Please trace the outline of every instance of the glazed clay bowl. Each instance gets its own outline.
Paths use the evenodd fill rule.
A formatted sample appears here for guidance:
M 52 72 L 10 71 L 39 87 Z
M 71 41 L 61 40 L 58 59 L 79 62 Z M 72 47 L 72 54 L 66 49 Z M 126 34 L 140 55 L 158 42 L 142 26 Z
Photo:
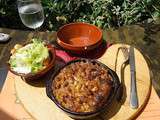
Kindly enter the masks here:
M 96 60 L 86 59 L 77 59 L 79 60 L 75 60 L 68 63 L 61 68 L 56 72 L 53 73 L 52 77 L 48 82 L 47 80 L 46 87 L 46 91 L 47 95 L 57 106 L 59 108 L 68 115 L 72 118 L 77 119 L 86 119 L 94 117 L 98 115 L 102 112 L 107 109 L 112 109 L 109 106 L 114 100 L 118 94 L 118 90 L 120 83 L 118 78 L 115 72 L 114 72 L 105 65 L 102 63 Z M 95 110 L 96 111 L 86 112 L 75 112 L 68 109 L 62 106 L 57 100 L 53 92 L 53 88 L 52 86 L 54 83 L 54 78 L 59 74 L 61 70 L 66 68 L 68 65 L 79 62 L 88 62 L 88 61 L 94 64 L 97 64 L 107 70 L 108 70 L 108 72 L 112 78 L 112 82 L 113 82 L 111 90 L 107 99 L 102 106 Z
M 57 42 L 61 47 L 74 53 L 82 53 L 82 52 L 91 50 L 95 48 L 101 44 L 102 42 L 102 31 L 97 27 L 93 25 L 85 23 L 71 23 L 66 25 L 65 25 L 60 28 L 57 33 Z
M 43 69 L 39 71 L 36 73 L 27 73 L 29 74 L 19 73 L 17 72 L 12 70 L 10 66 L 10 64 L 8 64 L 9 71 L 10 71 L 14 74 L 18 76 L 20 76 L 26 80 L 32 80 L 37 79 L 45 74 L 54 66 L 55 60 L 55 50 L 52 46 L 48 44 L 49 45 L 46 45 L 48 49 L 49 53 L 49 58 L 50 56 L 49 60 L 49 64 L 47 64 L 47 66 Z

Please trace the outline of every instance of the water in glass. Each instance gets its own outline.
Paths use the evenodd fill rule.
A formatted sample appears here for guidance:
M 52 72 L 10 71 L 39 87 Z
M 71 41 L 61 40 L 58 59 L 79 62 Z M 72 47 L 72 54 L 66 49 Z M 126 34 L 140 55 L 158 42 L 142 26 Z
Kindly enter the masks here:
M 38 28 L 42 25 L 44 21 L 44 17 L 43 10 L 42 6 L 39 5 L 35 3 L 31 4 L 19 7 L 19 14 L 22 21 L 24 25 L 30 28 L 34 29 Z

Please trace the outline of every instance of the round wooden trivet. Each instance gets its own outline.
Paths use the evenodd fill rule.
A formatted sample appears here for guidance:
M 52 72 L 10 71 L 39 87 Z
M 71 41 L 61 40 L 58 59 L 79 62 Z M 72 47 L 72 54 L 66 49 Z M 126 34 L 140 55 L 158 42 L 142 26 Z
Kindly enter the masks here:
M 135 50 L 136 76 L 136 80 L 138 95 L 139 105 L 138 109 L 134 109 L 130 108 L 129 100 L 130 92 L 130 66 L 126 65 L 123 70 L 123 74 L 122 76 L 122 71 L 120 76 L 120 70 L 121 66 L 124 61 L 124 59 L 122 51 L 119 51 L 118 56 L 117 54 L 118 48 L 122 46 L 121 44 L 115 44 L 108 48 L 104 55 L 100 58 L 98 60 L 102 62 L 112 69 L 113 70 L 115 70 L 115 63 L 117 63 L 116 65 L 116 71 L 120 79 L 123 83 L 125 88 L 123 94 L 123 96 L 121 102 L 114 101 L 114 104 L 111 105 L 111 107 L 110 111 L 108 111 L 95 118 L 95 120 L 109 120 L 107 119 L 116 120 L 124 120 L 131 119 L 138 115 L 139 112 L 145 105 L 146 104 L 150 94 L 151 85 L 150 74 L 148 66 L 142 54 L 136 49 Z M 73 120 L 64 113 L 47 97 L 43 79 L 42 81 L 40 80 L 36 82 L 27 83 L 23 81 L 20 77 L 16 76 L 14 76 L 16 92 L 18 97 L 22 103 L 25 109 L 29 112 L 32 117 L 38 120 Z M 122 78 L 124 79 L 122 81 L 121 78 Z M 128 47 L 130 46 L 124 45 Z M 117 62 L 116 61 L 117 58 Z

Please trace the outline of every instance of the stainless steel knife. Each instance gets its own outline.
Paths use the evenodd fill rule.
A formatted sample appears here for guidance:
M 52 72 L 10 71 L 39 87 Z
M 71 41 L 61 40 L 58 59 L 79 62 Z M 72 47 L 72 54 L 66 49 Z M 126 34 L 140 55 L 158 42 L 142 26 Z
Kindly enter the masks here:
M 136 77 L 135 64 L 135 60 L 134 47 L 131 46 L 129 52 L 129 62 L 130 66 L 131 80 L 130 96 L 130 104 L 131 108 L 135 109 L 138 108 L 138 99 L 137 92 L 136 81 Z
M 1 67 L 0 70 L 0 93 L 2 89 L 6 79 L 8 72 L 8 68 L 6 67 Z

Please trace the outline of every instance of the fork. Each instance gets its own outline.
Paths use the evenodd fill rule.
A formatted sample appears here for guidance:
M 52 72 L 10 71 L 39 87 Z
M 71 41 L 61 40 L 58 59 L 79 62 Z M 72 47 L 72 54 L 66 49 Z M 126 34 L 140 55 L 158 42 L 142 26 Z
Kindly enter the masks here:
M 118 51 L 116 56 L 118 56 L 119 51 L 121 50 L 123 54 L 124 58 L 124 60 L 121 66 L 121 70 L 122 69 L 124 65 L 129 63 L 129 49 L 124 45 L 120 47 L 119 46 Z M 117 71 L 116 68 L 116 64 L 115 67 L 115 71 Z M 117 65 L 117 60 L 116 63 Z
M 129 49 L 125 46 L 124 41 L 125 43 L 125 37 L 123 33 L 123 31 L 119 31 L 119 35 L 121 42 L 122 40 L 122 46 L 118 49 L 121 49 L 124 56 L 124 61 L 122 65 L 123 65 L 128 62 L 126 61 L 129 61 Z
M 122 51 L 124 58 L 124 60 L 122 64 L 121 63 L 120 72 L 121 72 L 120 75 L 121 83 L 119 88 L 120 92 L 120 93 L 117 98 L 118 101 L 121 101 L 123 96 L 124 91 L 123 93 L 124 89 L 124 77 L 122 75 L 124 74 L 124 70 L 123 70 L 126 64 L 127 65 L 129 62 L 129 49 L 125 46 L 124 41 L 125 41 L 125 37 L 122 31 L 119 31 L 119 35 L 120 39 L 122 42 L 122 46 L 118 48 L 117 55 L 115 56 L 118 56 L 120 49 Z M 117 59 L 116 58 L 115 67 L 115 71 L 117 71 L 116 68 L 117 63 Z
M 124 76 L 122 76 L 124 73 L 124 69 L 127 64 L 129 64 L 129 53 L 128 48 L 124 45 L 122 46 L 119 48 L 118 47 L 117 57 L 120 50 L 121 50 L 124 56 L 124 60 L 122 64 L 121 63 L 120 72 L 120 76 L 119 76 L 121 80 L 121 83 L 119 87 L 119 93 L 120 93 L 117 98 L 117 100 L 122 102 L 121 99 L 122 101 L 122 97 L 125 95 L 123 95 L 125 87 L 124 86 Z M 116 68 L 116 64 L 115 67 L 115 73 L 117 71 Z M 117 61 L 116 59 L 116 63 L 117 65 Z

